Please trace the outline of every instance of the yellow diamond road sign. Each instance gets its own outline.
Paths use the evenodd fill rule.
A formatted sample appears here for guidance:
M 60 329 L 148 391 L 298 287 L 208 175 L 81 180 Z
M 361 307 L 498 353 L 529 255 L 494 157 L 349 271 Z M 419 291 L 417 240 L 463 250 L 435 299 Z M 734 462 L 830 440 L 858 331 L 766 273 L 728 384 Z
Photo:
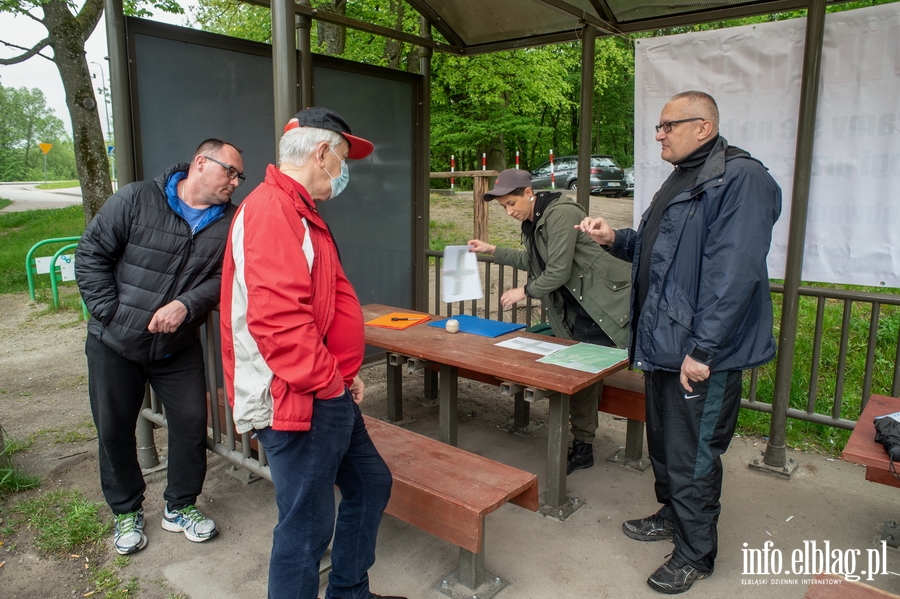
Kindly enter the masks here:
M 44 154 L 47 154 L 50 150 L 52 148 L 52 144 L 48 143 L 39 143 L 38 145 Z

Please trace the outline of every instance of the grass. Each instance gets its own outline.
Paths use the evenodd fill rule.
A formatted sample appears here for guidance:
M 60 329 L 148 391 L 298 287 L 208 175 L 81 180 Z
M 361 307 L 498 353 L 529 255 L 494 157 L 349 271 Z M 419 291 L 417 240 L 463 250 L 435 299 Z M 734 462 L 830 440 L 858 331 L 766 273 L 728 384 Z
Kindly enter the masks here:
M 55 181 L 36 185 L 37 190 L 38 189 L 44 190 L 61 189 L 79 187 L 81 182 L 77 180 L 70 180 L 68 181 Z
M 98 547 L 109 534 L 111 526 L 108 522 L 101 521 L 98 514 L 102 504 L 90 501 L 78 490 L 59 489 L 41 494 L 21 502 L 9 509 L 11 516 L 12 526 L 16 528 L 23 526 L 33 531 L 35 535 L 35 546 L 46 553 L 57 555 L 71 554 L 77 550 Z
M 63 208 L 0 214 L 0 294 L 28 291 L 25 269 L 25 258 L 30 248 L 39 241 L 52 238 L 80 236 L 84 230 L 84 220 L 83 209 L 80 205 Z M 37 275 L 36 280 L 36 293 L 42 301 L 50 302 L 50 283 L 48 275 Z M 71 295 L 75 282 L 60 283 L 61 295 L 68 298 L 64 305 L 80 306 L 75 298 L 74 304 Z M 45 245 L 37 251 L 39 255 L 52 256 L 63 244 Z M 69 296 L 63 291 L 68 290 Z
M 839 417 L 850 420 L 859 419 L 866 364 L 871 309 L 871 304 L 853 303 L 851 309 L 843 385 L 837 389 L 837 374 L 841 345 L 840 333 L 844 314 L 844 302 L 836 300 L 825 300 L 823 316 L 823 331 L 813 403 L 815 413 L 832 415 L 836 393 L 840 391 L 841 403 Z M 801 297 L 798 315 L 798 333 L 796 338 L 790 394 L 790 407 L 807 411 L 811 386 L 810 377 L 812 362 L 817 298 Z M 872 393 L 890 395 L 900 322 L 900 306 L 880 306 L 871 387 Z M 786 427 L 786 444 L 802 449 L 813 449 L 833 454 L 841 453 L 851 431 L 789 418 Z M 739 418 L 739 431 L 749 434 L 768 435 L 771 415 L 743 409 Z M 759 369 L 757 396 L 760 401 L 771 402 L 774 395 L 775 361 Z M 773 294 L 775 313 L 775 337 L 779 335 L 781 312 L 781 294 Z M 885 289 L 813 284 L 805 285 L 884 293 Z M 745 398 L 750 388 L 745 383 Z
M 0 198 L 0 210 L 1 210 L 12 204 L 12 201 L 4 198 Z
M 20 442 L 13 439 L 9 439 L 4 435 L 4 445 L 3 450 L 0 454 L 0 499 L 17 492 L 37 487 L 41 482 L 40 478 L 27 475 L 14 468 L 10 459 L 15 454 L 27 450 L 33 441 L 31 438 L 26 442 Z

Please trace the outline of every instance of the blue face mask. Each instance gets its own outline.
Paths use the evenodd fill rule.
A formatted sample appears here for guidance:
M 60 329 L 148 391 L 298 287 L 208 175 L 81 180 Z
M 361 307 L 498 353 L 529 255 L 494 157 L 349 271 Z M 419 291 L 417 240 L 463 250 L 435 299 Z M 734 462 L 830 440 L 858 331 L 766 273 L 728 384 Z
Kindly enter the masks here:
M 345 160 L 341 160 L 341 174 L 337 177 L 332 177 L 328 170 L 323 168 L 327 174 L 331 177 L 331 194 L 330 199 L 334 198 L 338 195 L 345 189 L 349 182 L 349 169 Z M 329 148 L 329 149 L 336 157 L 340 158 L 334 151 L 333 149 Z

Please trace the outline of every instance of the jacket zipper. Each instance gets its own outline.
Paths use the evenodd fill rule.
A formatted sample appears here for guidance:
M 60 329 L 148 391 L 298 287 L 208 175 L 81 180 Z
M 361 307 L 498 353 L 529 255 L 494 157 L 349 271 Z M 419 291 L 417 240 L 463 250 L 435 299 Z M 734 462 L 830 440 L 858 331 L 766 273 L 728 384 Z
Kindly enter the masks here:
M 190 239 L 186 252 L 183 252 L 182 258 L 172 284 L 166 294 L 162 306 L 168 305 L 172 300 L 172 295 L 190 256 L 194 250 L 194 243 L 196 235 L 201 231 L 224 217 L 224 210 L 220 216 L 206 224 L 203 228 L 191 232 Z M 151 342 L 150 351 L 150 358 L 153 362 L 156 351 L 157 340 L 159 339 L 159 334 L 154 334 Z

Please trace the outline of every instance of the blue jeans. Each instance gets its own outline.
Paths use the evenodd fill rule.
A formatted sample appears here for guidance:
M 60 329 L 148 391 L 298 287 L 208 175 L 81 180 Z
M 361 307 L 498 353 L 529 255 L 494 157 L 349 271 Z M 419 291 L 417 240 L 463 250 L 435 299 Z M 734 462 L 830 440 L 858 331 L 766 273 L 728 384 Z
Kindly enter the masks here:
M 310 431 L 301 432 L 278 431 L 267 428 L 258 431 L 259 439 L 265 449 L 275 487 L 279 518 L 273 534 L 273 545 L 269 569 L 268 599 L 316 599 L 319 587 L 319 563 L 333 535 L 332 567 L 325 599 L 369 599 L 368 570 L 374 564 L 377 533 L 383 512 L 389 500 L 392 482 L 391 473 L 369 437 L 359 408 L 346 390 L 341 397 L 325 400 L 315 400 Z M 335 525 L 334 486 L 339 488 L 342 496 Z

